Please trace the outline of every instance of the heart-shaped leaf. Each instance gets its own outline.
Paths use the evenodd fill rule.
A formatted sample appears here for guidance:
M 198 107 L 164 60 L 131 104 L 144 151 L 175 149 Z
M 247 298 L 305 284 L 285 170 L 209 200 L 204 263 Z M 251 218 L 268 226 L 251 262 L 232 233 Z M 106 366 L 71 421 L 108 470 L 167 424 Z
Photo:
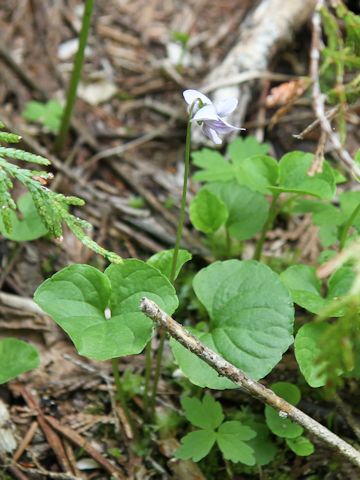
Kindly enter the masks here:
M 202 336 L 208 345 L 213 344 L 216 351 L 226 359 L 255 379 L 259 379 L 265 376 L 280 360 L 282 355 L 293 341 L 292 332 L 293 328 L 294 312 L 292 302 L 288 292 L 279 279 L 278 275 L 268 267 L 258 262 L 248 261 L 229 260 L 222 262 L 217 262 L 202 270 L 195 276 L 193 284 L 196 295 L 206 308 L 210 317 L 210 331 Z M 197 384 L 202 383 L 214 389 L 206 380 L 198 378 L 194 366 L 196 357 L 190 353 L 186 356 L 178 356 L 178 350 L 174 352 L 180 367 L 190 380 Z M 211 380 L 217 380 L 216 375 Z
M 238 385 L 226 378 L 220 377 L 217 372 L 198 357 L 193 354 L 179 343 L 173 339 L 171 339 L 170 344 L 173 354 L 183 373 L 193 384 L 203 388 L 205 387 L 218 390 L 238 388 Z M 192 328 L 187 328 L 194 336 L 198 337 L 200 341 L 217 353 L 219 353 L 215 347 L 212 335 L 210 333 L 202 332 Z
M 189 213 L 191 222 L 196 229 L 204 233 L 210 234 L 218 230 L 226 221 L 228 217 L 228 211 L 224 202 L 217 195 L 206 189 L 201 189 L 193 199 L 191 203 Z
M 248 426 L 256 432 L 256 437 L 248 441 L 249 446 L 253 448 L 256 462 L 256 464 L 261 466 L 269 464 L 274 458 L 277 452 L 277 448 L 276 444 L 270 436 L 270 432 L 266 424 L 262 421 L 258 421 L 254 419 L 248 416 L 243 420 L 243 424 Z
M 178 301 L 175 290 L 167 278 L 154 267 L 138 259 L 129 259 L 120 264 L 111 264 L 105 271 L 106 276 L 110 279 L 111 287 L 110 308 L 113 315 L 117 315 L 133 313 L 138 313 L 141 298 L 145 296 L 153 301 L 168 314 L 172 314 L 176 309 L 178 305 Z
M 307 265 L 293 265 L 279 275 L 281 280 L 289 290 L 294 302 L 298 305 L 313 313 L 319 314 L 326 306 L 347 294 L 351 287 L 355 278 L 355 273 L 351 267 L 343 267 L 336 271 L 329 279 L 327 297 L 325 298 L 321 296 L 321 283 L 317 277 L 315 268 Z M 339 308 L 337 312 L 332 313 L 333 316 L 343 316 L 343 308 Z
M 125 355 L 140 353 L 151 337 L 152 331 L 152 321 L 139 311 L 139 304 L 142 296 L 147 296 L 157 303 L 170 314 L 174 311 L 178 303 L 174 288 L 166 277 L 155 268 L 139 260 L 129 259 L 118 265 L 112 265 L 103 273 L 93 267 L 86 265 L 73 265 L 62 270 L 46 281 L 35 292 L 35 301 L 68 333 L 79 353 L 97 360 L 105 360 Z
M 303 429 L 300 425 L 296 424 L 287 418 L 281 415 L 281 413 L 271 407 L 267 406 L 265 408 L 265 416 L 267 425 L 272 432 L 278 436 L 284 438 L 289 438 L 293 439 L 298 437 L 303 433 Z M 276 394 L 290 403 L 294 406 L 298 404 L 301 398 L 301 393 L 297 386 L 294 385 L 287 382 L 279 382 L 272 385 L 271 388 Z
M 157 253 L 150 257 L 147 261 L 148 264 L 154 267 L 160 271 L 164 275 L 170 280 L 171 269 L 174 250 L 170 249 L 171 250 L 164 250 Z M 180 272 L 184 264 L 192 259 L 191 253 L 184 249 L 179 249 L 178 254 L 176 265 L 175 280 Z
M 0 385 L 14 378 L 23 373 L 38 367 L 40 362 L 39 356 L 37 350 L 31 345 L 21 340 L 14 338 L 7 338 L 0 340 Z
M 298 305 L 313 313 L 319 313 L 326 304 L 326 300 L 322 298 L 320 290 L 321 286 L 321 282 L 317 277 L 315 268 L 307 265 L 293 265 L 280 274 L 280 279 L 288 289 L 290 292 L 294 302 Z
M 331 168 L 325 160 L 323 166 L 323 171 L 312 176 L 307 175 L 313 160 L 313 155 L 305 152 L 295 151 L 285 155 L 280 159 L 279 166 L 279 183 L 278 187 L 271 187 L 273 191 L 288 192 L 306 194 L 325 199 L 332 199 L 335 194 L 336 188 L 335 180 Z
M 239 184 L 246 186 L 252 190 L 265 194 L 271 193 L 269 186 L 276 186 L 278 178 L 279 172 L 278 162 L 271 157 L 264 155 L 259 155 L 247 158 L 237 164 L 236 171 L 236 177 Z
M 10 222 L 12 226 L 11 232 L 7 232 L 0 215 L 0 232 L 7 238 L 18 242 L 35 240 L 47 234 L 47 230 L 41 220 L 33 201 L 30 193 L 26 193 L 19 198 L 17 202 L 17 206 L 22 218 L 19 218 L 15 212 L 11 211 L 10 214 Z
M 348 191 L 343 193 L 339 196 L 340 206 L 342 211 L 345 217 L 344 221 L 348 220 L 360 203 L 360 191 Z M 358 213 L 353 219 L 352 223 L 359 231 L 360 227 L 360 214 Z
M 288 446 L 296 455 L 301 456 L 308 456 L 314 453 L 315 449 L 313 443 L 305 437 L 301 436 L 294 439 L 288 438 L 287 437 L 286 442 Z
M 319 358 L 322 352 L 321 339 L 331 327 L 326 323 L 320 322 L 318 323 L 309 323 L 302 326 L 297 333 L 294 344 L 295 350 L 295 356 L 301 372 L 304 376 L 308 384 L 313 388 L 317 388 L 325 385 L 327 380 L 326 369 L 326 365 L 323 361 L 319 363 Z
M 268 216 L 269 205 L 263 195 L 235 182 L 219 182 L 212 183 L 204 187 L 222 199 L 228 210 L 229 214 L 226 222 L 226 226 L 231 236 L 238 240 L 245 240 L 252 237 L 261 230 Z
M 108 306 L 111 289 L 110 280 L 101 272 L 92 266 L 75 264 L 65 268 L 55 274 L 40 285 L 34 295 L 35 302 L 47 313 L 52 317 L 55 321 L 70 337 L 74 343 L 77 349 L 79 349 L 82 335 L 86 328 L 93 326 L 106 321 L 105 316 L 105 310 Z

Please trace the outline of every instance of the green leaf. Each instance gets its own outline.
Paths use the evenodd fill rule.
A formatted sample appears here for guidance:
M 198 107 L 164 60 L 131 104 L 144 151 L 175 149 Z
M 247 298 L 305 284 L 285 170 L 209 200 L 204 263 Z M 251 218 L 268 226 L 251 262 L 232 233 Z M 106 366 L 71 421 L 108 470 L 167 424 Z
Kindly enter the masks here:
M 45 106 L 45 110 L 43 118 L 43 124 L 53 131 L 56 132 L 60 129 L 61 119 L 63 109 L 62 105 L 58 101 L 54 100 L 49 100 Z
M 231 142 L 228 147 L 227 153 L 229 154 L 233 164 L 237 166 L 247 159 L 256 155 L 266 155 L 269 150 L 269 145 L 265 143 L 260 144 L 257 139 L 253 136 L 247 136 L 246 138 L 240 137 Z
M 208 311 L 210 318 L 210 331 L 202 337 L 201 341 L 205 338 L 208 345 L 212 342 L 217 352 L 229 361 L 255 379 L 263 378 L 280 360 L 282 355 L 293 341 L 292 333 L 294 312 L 292 302 L 288 292 L 279 279 L 278 275 L 268 267 L 256 261 L 247 261 L 230 260 L 222 262 L 216 262 L 200 271 L 194 278 L 193 284 L 196 295 Z M 191 368 L 195 363 L 195 356 L 190 353 L 186 357 L 181 357 L 174 352 L 181 369 L 193 381 L 196 374 Z M 211 384 L 208 388 L 214 388 Z
M 252 191 L 246 187 L 238 184 L 237 182 L 230 182 L 222 183 L 221 182 L 208 184 L 205 188 L 221 198 L 227 207 L 229 214 L 226 225 L 231 236 L 238 240 L 245 240 L 251 238 L 261 230 L 268 216 L 269 205 L 264 196 L 257 192 Z
M 196 462 L 197 462 L 206 456 L 210 451 L 214 444 L 216 440 L 216 433 L 210 430 L 198 430 L 185 435 L 181 440 L 182 444 L 179 449 L 175 452 L 175 457 L 184 460 L 191 459 Z
M 40 363 L 40 359 L 37 350 L 31 345 L 21 340 L 14 338 L 7 338 L 0 340 L 0 385 L 14 378 L 23 373 L 38 367 Z
M 47 234 L 47 230 L 42 222 L 40 217 L 34 204 L 30 193 L 26 193 L 19 198 L 17 202 L 17 207 L 22 217 L 18 217 L 15 212 L 11 211 L 10 214 L 10 220 L 12 227 L 11 232 L 7 232 L 0 216 L 0 231 L 3 236 L 11 240 L 20 242 L 23 241 L 29 241 L 37 239 Z
M 300 402 L 301 398 L 301 393 L 298 387 L 292 383 L 286 382 L 278 382 L 271 385 L 271 389 L 279 396 L 286 400 L 288 402 L 295 406 Z
M 45 105 L 42 103 L 35 101 L 30 101 L 26 103 L 25 109 L 22 113 L 23 118 L 24 118 L 29 121 L 36 121 L 43 117 L 45 110 Z
M 229 146 L 227 153 L 230 157 L 230 160 L 225 159 L 221 154 L 216 151 L 212 150 L 206 148 L 192 154 L 193 164 L 202 169 L 193 176 L 194 180 L 204 182 L 225 182 L 235 180 L 236 176 L 237 167 L 243 160 L 256 155 L 266 155 L 269 149 L 268 144 L 259 144 L 255 137 L 249 136 L 244 139 L 240 138 L 235 139 Z
M 336 188 L 335 180 L 330 167 L 326 161 L 324 161 L 322 173 L 315 174 L 314 176 L 309 176 L 307 173 L 312 163 L 313 155 L 305 152 L 295 151 L 287 154 L 282 157 L 279 163 L 279 183 L 278 187 L 271 187 L 273 191 L 288 192 L 306 194 L 325 199 L 332 199 L 335 194 Z
M 317 314 L 321 313 L 322 309 L 331 302 L 345 296 L 351 288 L 355 278 L 355 274 L 352 268 L 348 267 L 343 267 L 336 271 L 330 278 L 328 284 L 328 291 L 326 299 L 321 296 L 321 283 L 317 277 L 315 268 L 307 265 L 293 265 L 279 275 L 281 280 L 289 290 L 293 299 L 294 303 L 311 312 Z M 333 312 L 332 316 L 341 316 L 344 314 L 343 309 L 339 308 L 338 312 Z
M 205 148 L 199 151 L 192 153 L 192 163 L 196 166 L 202 169 L 194 174 L 193 179 L 200 182 L 214 182 L 231 180 L 235 178 L 235 171 L 233 165 L 220 154 L 216 151 Z
M 314 453 L 315 449 L 313 443 L 309 440 L 302 436 L 300 436 L 294 439 L 286 438 L 286 442 L 288 446 L 296 455 L 301 456 L 308 456 Z
M 296 424 L 287 418 L 281 416 L 281 413 L 271 407 L 267 406 L 265 408 L 265 416 L 267 425 L 272 432 L 278 436 L 284 438 L 294 438 L 298 437 L 303 433 L 303 429 L 300 425 Z M 279 382 L 272 385 L 271 388 L 276 394 L 293 405 L 297 405 L 301 398 L 300 390 L 294 385 L 286 382 Z
M 74 264 L 61 270 L 48 279 L 39 286 L 34 295 L 35 302 L 47 313 L 52 317 L 55 321 L 70 337 L 78 350 L 81 344 L 81 337 L 86 328 L 105 322 L 105 309 L 107 308 L 111 290 L 110 281 L 104 274 L 95 268 L 87 265 Z
M 153 267 L 139 260 L 129 259 L 118 265 L 112 265 L 106 270 L 105 274 L 92 267 L 85 265 L 73 265 L 62 270 L 46 281 L 35 292 L 35 300 L 69 335 L 80 354 L 99 360 L 104 360 L 121 356 L 140 353 L 151 337 L 152 331 L 152 321 L 139 311 L 139 305 L 141 297 L 146 296 L 152 299 L 170 314 L 174 311 L 178 303 L 174 288 L 165 276 Z M 110 307 L 111 318 L 104 312 Z
M 315 225 L 322 226 L 332 225 L 333 226 L 337 226 L 341 225 L 344 221 L 344 217 L 341 211 L 333 205 L 328 203 L 323 203 L 316 200 L 303 199 L 298 201 L 294 209 L 294 212 L 299 213 L 312 213 L 312 219 Z
M 254 379 L 259 379 L 266 375 L 280 360 L 282 355 L 293 341 L 292 333 L 294 312 L 292 302 L 288 292 L 281 283 L 277 274 L 268 267 L 256 261 L 247 261 L 229 260 L 221 262 L 216 262 L 202 270 L 195 276 L 193 284 L 196 295 L 206 308 L 210 317 L 210 331 L 217 349 L 226 359 L 244 371 Z
M 344 221 L 344 216 L 340 209 L 328 203 L 324 203 L 314 200 L 303 199 L 298 202 L 293 211 L 297 213 L 303 213 L 312 212 L 312 220 L 315 225 L 319 226 L 320 230 L 319 233 L 321 244 L 326 247 L 327 247 L 336 243 L 338 239 L 338 228 Z
M 160 271 L 164 275 L 170 280 L 172 261 L 174 250 L 170 249 L 171 250 L 164 250 L 157 253 L 150 257 L 147 261 L 148 264 L 154 267 Z M 184 249 L 179 249 L 177 259 L 176 266 L 175 279 L 177 278 L 184 264 L 192 259 L 191 253 Z
M 27 102 L 25 110 L 22 112 L 22 116 L 29 121 L 38 121 L 51 130 L 56 132 L 59 128 L 63 109 L 62 105 L 56 100 L 50 100 L 46 103 L 34 101 Z
M 350 266 L 345 266 L 340 268 L 331 275 L 328 282 L 328 289 L 327 298 L 331 301 L 343 297 L 348 294 L 355 280 L 356 276 L 355 271 Z
M 219 376 L 219 374 L 202 360 L 180 344 L 175 339 L 170 339 L 170 345 L 176 361 L 184 375 L 194 384 L 202 388 L 206 387 L 218 390 L 238 388 L 238 385 L 224 377 Z M 203 343 L 217 353 L 218 353 L 211 334 L 204 332 L 200 332 L 193 328 L 186 328 Z
M 247 158 L 238 163 L 236 167 L 236 177 L 239 184 L 246 186 L 252 190 L 265 194 L 271 193 L 269 186 L 276 186 L 279 173 L 278 162 L 271 157 L 263 155 L 259 155 Z
M 217 443 L 224 456 L 224 458 L 233 462 L 240 462 L 247 465 L 255 465 L 256 462 L 253 448 L 246 443 L 245 442 L 252 439 L 256 436 L 256 432 L 249 427 L 243 425 L 238 421 L 227 421 L 220 426 L 217 433 Z
M 320 343 L 321 338 L 326 334 L 330 327 L 331 326 L 323 322 L 317 323 L 309 323 L 302 326 L 299 330 L 296 336 L 294 345 L 295 349 L 295 356 L 299 366 L 300 370 L 308 384 L 313 388 L 317 388 L 325 385 L 327 381 L 325 363 L 318 360 L 323 350 Z
M 197 398 L 183 397 L 181 400 L 181 405 L 184 410 L 186 418 L 195 426 L 209 430 L 215 430 L 224 421 L 224 417 L 221 405 L 219 402 L 215 401 L 211 395 L 205 394 L 202 401 Z
M 175 290 L 167 278 L 154 267 L 138 259 L 129 259 L 120 264 L 112 264 L 105 270 L 105 274 L 110 280 L 112 288 L 110 300 L 110 308 L 113 315 L 117 315 L 133 313 L 138 313 L 141 298 L 145 296 L 153 301 L 162 309 L 170 315 L 175 311 L 178 306 L 178 301 Z
M 193 199 L 191 203 L 189 213 L 191 222 L 196 229 L 204 233 L 210 234 L 218 230 L 226 221 L 228 217 L 228 211 L 224 202 L 216 195 L 205 189 L 201 189 Z
M 321 285 L 320 280 L 316 277 L 316 268 L 306 265 L 293 265 L 280 274 L 280 279 L 289 290 L 294 302 L 298 305 L 313 313 L 319 313 L 327 302 L 321 295 L 320 291 Z
M 275 457 L 277 451 L 277 447 L 271 438 L 269 434 L 269 430 L 265 423 L 258 421 L 250 419 L 244 419 L 243 424 L 248 426 L 256 432 L 256 436 L 248 442 L 249 446 L 253 448 L 256 462 L 256 464 L 261 466 L 269 464 Z
M 78 353 L 87 357 L 102 361 L 123 356 L 141 353 L 145 346 L 151 338 L 153 327 L 152 322 L 148 319 L 140 312 L 121 315 L 117 315 L 112 318 L 107 320 L 103 319 L 97 324 L 86 328 L 81 335 L 78 344 Z
M 348 220 L 360 203 L 360 191 L 347 191 L 349 192 L 344 192 L 339 196 L 340 206 L 344 216 L 345 216 L 344 223 Z M 360 229 L 360 212 L 354 219 L 352 223 L 359 231 Z

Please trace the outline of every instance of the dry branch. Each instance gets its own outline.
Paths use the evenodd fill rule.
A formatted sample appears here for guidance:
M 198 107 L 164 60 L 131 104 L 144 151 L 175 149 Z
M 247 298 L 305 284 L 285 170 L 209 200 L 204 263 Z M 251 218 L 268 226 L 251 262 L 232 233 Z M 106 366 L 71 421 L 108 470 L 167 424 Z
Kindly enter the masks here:
M 212 92 L 214 101 L 230 96 L 239 98 L 240 106 L 232 120 L 236 125 L 242 124 L 246 113 L 247 107 L 251 99 L 251 87 L 253 83 L 229 85 L 229 79 L 239 77 L 241 80 L 244 74 L 249 78 L 259 78 L 262 72 L 265 77 L 270 74 L 267 70 L 271 59 L 276 50 L 283 44 L 290 39 L 294 31 L 302 26 L 311 15 L 315 6 L 315 0 L 294 0 L 287 2 L 280 0 L 262 0 L 258 6 L 253 10 L 241 24 L 239 38 L 236 44 L 225 58 L 223 62 L 208 75 L 204 82 L 207 90 L 213 85 L 220 85 Z M 256 72 L 255 76 L 250 75 Z
M 292 420 L 302 426 L 317 438 L 336 450 L 355 465 L 360 468 L 360 452 L 315 420 L 297 408 L 276 395 L 273 391 L 267 388 L 260 383 L 251 379 L 242 371 L 233 365 L 202 343 L 185 329 L 171 317 L 163 311 L 152 301 L 144 297 L 141 301 L 140 308 L 145 314 L 163 328 L 176 340 L 182 345 L 200 358 L 217 371 L 219 375 L 230 379 L 252 396 L 258 399 L 264 403 L 276 409 L 284 416 Z

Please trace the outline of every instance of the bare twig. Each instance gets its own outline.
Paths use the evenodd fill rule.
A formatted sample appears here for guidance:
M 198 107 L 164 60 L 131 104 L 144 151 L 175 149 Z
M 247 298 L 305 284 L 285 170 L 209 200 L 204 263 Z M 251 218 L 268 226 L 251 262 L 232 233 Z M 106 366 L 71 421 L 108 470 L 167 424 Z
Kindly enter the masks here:
M 109 461 L 97 450 L 90 444 L 86 438 L 84 438 L 74 430 L 62 424 L 57 420 L 53 417 L 47 415 L 45 418 L 46 422 L 53 428 L 60 433 L 71 442 L 84 450 L 100 465 L 112 476 L 117 479 L 122 480 L 127 479 L 120 469 L 114 465 Z
M 202 343 L 162 310 L 152 301 L 144 297 L 141 301 L 140 308 L 145 314 L 163 328 L 175 339 L 181 344 L 204 361 L 222 376 L 231 380 L 244 389 L 247 393 L 279 411 L 281 415 L 290 419 L 302 426 L 319 439 L 340 453 L 355 465 L 360 468 L 360 452 L 312 418 L 300 410 L 278 396 L 271 390 L 265 387 L 260 383 L 251 379 L 242 371 L 227 361 Z
M 325 113 L 325 95 L 321 93 L 319 75 L 319 64 L 321 45 L 321 9 L 324 5 L 324 0 L 317 0 L 317 4 L 312 17 L 312 35 L 311 50 L 310 73 L 313 86 L 313 106 L 315 114 L 319 121 L 321 128 L 327 135 L 334 149 L 341 161 L 350 172 L 360 178 L 360 167 L 355 163 L 347 150 L 343 147 L 337 134 L 332 129 L 331 124 Z
M 22 440 L 21 443 L 16 451 L 13 456 L 13 462 L 17 462 L 25 451 L 32 440 L 38 428 L 38 423 L 37 421 L 33 421 L 29 429 Z
M 208 93 L 218 89 L 230 86 L 237 85 L 254 80 L 262 79 L 263 80 L 282 81 L 286 81 L 291 80 L 299 77 L 295 77 L 292 75 L 288 75 L 274 72 L 266 71 L 255 70 L 251 71 L 248 71 L 241 73 L 228 77 L 221 78 L 206 85 L 202 87 L 202 92 Z
M 317 148 L 313 159 L 309 169 L 308 170 L 307 174 L 312 177 L 313 176 L 319 173 L 322 173 L 323 169 L 324 159 L 325 161 L 324 152 L 325 146 L 327 138 L 327 134 L 323 131 L 321 131 L 321 132 Z
M 46 479 L 67 480 L 82 480 L 80 477 L 65 473 L 52 472 L 44 469 L 23 467 L 22 465 L 17 465 L 17 468 L 24 472 L 28 473 L 31 475 L 42 476 L 48 478 Z
M 292 136 L 298 140 L 302 140 L 317 127 L 320 123 L 319 119 L 317 118 L 301 132 L 298 134 L 293 134 Z M 340 105 L 337 106 L 331 109 L 326 112 L 326 118 L 329 120 L 335 117 L 339 111 L 340 109 Z

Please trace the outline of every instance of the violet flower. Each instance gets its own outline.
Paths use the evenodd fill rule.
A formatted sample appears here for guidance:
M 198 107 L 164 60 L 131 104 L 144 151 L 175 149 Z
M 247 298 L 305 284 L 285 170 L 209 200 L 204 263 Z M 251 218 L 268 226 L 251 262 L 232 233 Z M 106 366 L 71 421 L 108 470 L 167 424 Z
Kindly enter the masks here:
M 199 91 L 190 89 L 183 92 L 184 98 L 189 107 L 192 116 L 191 121 L 197 121 L 202 127 L 203 134 L 216 144 L 221 144 L 223 140 L 218 136 L 224 134 L 237 130 L 244 130 L 243 128 L 239 128 L 229 124 L 223 119 L 234 111 L 238 103 L 237 98 L 230 97 L 215 104 L 207 97 Z

